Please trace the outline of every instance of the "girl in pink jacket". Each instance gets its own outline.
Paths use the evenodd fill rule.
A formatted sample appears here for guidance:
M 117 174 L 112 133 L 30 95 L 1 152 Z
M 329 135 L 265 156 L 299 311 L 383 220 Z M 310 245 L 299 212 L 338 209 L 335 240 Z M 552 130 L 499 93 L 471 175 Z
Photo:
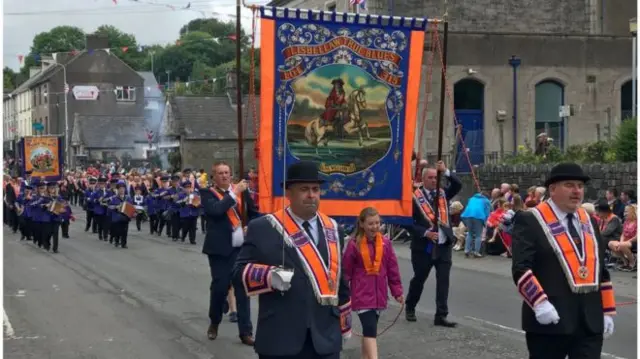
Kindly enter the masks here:
M 347 244 L 343 259 L 343 275 L 350 284 L 352 309 L 357 313 L 362 325 L 362 359 L 378 359 L 376 338 L 378 321 L 381 311 L 387 308 L 388 289 L 398 303 L 403 303 L 404 299 L 400 273 L 396 256 L 390 240 L 380 232 L 381 228 L 381 221 L 376 209 L 369 207 L 360 212 L 354 235 Z

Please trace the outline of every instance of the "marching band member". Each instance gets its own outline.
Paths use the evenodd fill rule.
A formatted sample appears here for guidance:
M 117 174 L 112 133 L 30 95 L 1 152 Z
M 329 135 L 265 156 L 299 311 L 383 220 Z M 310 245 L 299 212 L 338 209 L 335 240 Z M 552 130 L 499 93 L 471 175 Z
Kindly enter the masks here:
M 97 222 L 97 228 L 100 241 L 108 239 L 106 229 L 104 228 L 106 220 L 106 203 L 103 201 L 107 198 L 108 194 L 106 187 L 107 178 L 103 177 L 99 177 L 97 181 L 97 189 L 92 192 L 91 197 L 91 201 L 94 204 L 93 209 L 93 220 Z
M 170 218 L 169 213 L 165 213 L 170 210 L 170 200 L 169 202 L 170 194 L 169 182 L 170 176 L 162 176 L 160 179 L 161 183 L 159 188 L 155 190 L 156 208 L 158 215 L 158 227 L 156 233 L 159 236 L 161 236 L 166 224 L 166 235 L 171 238 L 171 233 Z
M 180 181 L 181 177 L 175 173 L 171 178 L 171 186 L 169 190 L 170 198 L 169 197 L 170 202 L 169 206 L 170 216 L 170 229 L 171 237 L 173 241 L 178 241 L 180 234 L 180 204 L 176 202 L 179 194 L 182 191 L 180 187 Z
M 339 359 L 343 344 L 351 335 L 351 307 L 349 286 L 341 273 L 341 249 L 343 245 L 343 237 L 335 221 L 318 211 L 320 203 L 320 184 L 325 182 L 320 178 L 316 162 L 302 161 L 288 167 L 284 184 L 289 207 L 249 222 L 246 238 L 238 255 L 233 273 L 236 284 L 242 285 L 249 296 L 259 295 L 259 310 L 255 346 L 259 358 Z M 220 203 L 233 203 L 229 194 Z M 236 291 L 237 297 L 244 292 L 239 287 Z M 287 252 L 283 260 L 283 251 Z
M 389 291 L 398 303 L 404 302 L 401 278 L 396 255 L 390 240 L 381 233 L 381 221 L 377 210 L 372 207 L 367 207 L 361 211 L 357 221 L 353 240 L 348 241 L 343 258 L 343 274 L 346 281 L 350 283 L 352 310 L 357 311 L 362 327 L 362 357 L 368 359 L 378 359 L 377 338 L 377 326 L 381 311 L 387 308 L 387 300 Z
M 227 296 L 232 285 L 232 270 L 241 246 L 244 241 L 244 235 L 242 223 L 242 210 L 244 202 L 248 220 L 257 217 L 253 204 L 247 191 L 247 185 L 244 180 L 234 186 L 231 185 L 231 167 L 225 162 L 221 161 L 213 164 L 214 181 L 215 185 L 209 192 L 201 191 L 203 206 L 207 219 L 207 230 L 202 252 L 208 256 L 212 280 L 210 291 L 210 300 L 209 311 L 210 325 L 207 333 L 209 340 L 215 340 L 218 335 L 218 328 L 221 323 Z M 254 345 L 253 328 L 250 316 L 250 300 L 240 285 L 234 285 L 236 301 L 239 335 L 242 343 L 246 345 Z
M 38 209 L 34 218 L 34 228 L 37 228 L 37 238 L 36 240 L 39 248 L 44 248 L 46 250 L 50 250 L 50 243 L 49 241 L 52 227 L 51 220 L 51 214 L 48 209 L 52 199 L 48 193 L 47 184 L 43 179 L 38 184 L 38 198 L 39 200 L 34 203 L 34 207 Z
M 134 188 L 135 194 L 133 198 L 133 203 L 136 207 L 137 211 L 135 222 L 136 220 L 136 226 L 138 231 L 141 231 L 141 224 L 145 216 L 145 210 L 144 208 L 147 201 L 145 197 L 142 193 L 144 189 L 138 185 Z
M 133 200 L 126 193 L 127 184 L 121 180 L 116 183 L 116 195 L 110 198 L 109 207 L 111 216 L 110 220 L 115 247 L 127 248 L 127 244 L 128 230 L 130 219 L 126 214 L 120 212 L 120 207 L 124 201 L 133 204 Z
M 513 279 L 523 300 L 522 311 L 522 327 L 525 333 L 530 359 L 547 359 L 566 358 L 596 359 L 601 357 L 603 340 L 614 333 L 613 317 L 616 313 L 616 304 L 610 275 L 604 263 L 606 244 L 602 240 L 597 224 L 581 206 L 584 197 L 585 185 L 590 179 L 576 163 L 562 163 L 553 167 L 545 184 L 551 197 L 535 207 L 516 216 L 513 231 L 513 250 L 512 269 Z
M 179 212 L 182 230 L 182 234 L 181 238 L 184 243 L 188 234 L 189 240 L 191 244 L 196 244 L 196 229 L 198 214 L 199 216 L 200 206 L 194 206 L 191 202 L 196 196 L 199 200 L 199 194 L 193 190 L 191 182 L 185 180 L 182 184 L 183 191 L 179 195 L 177 202 L 181 204 Z
M 55 213 L 51 211 L 48 211 L 50 218 L 50 227 L 46 243 L 45 249 L 52 244 L 51 249 L 53 253 L 58 253 L 59 239 L 60 225 L 62 220 L 59 214 Z M 47 185 L 47 190 L 48 194 L 52 201 L 59 202 L 67 202 L 62 196 L 59 191 L 58 183 L 54 182 L 48 182 Z
M 452 265 L 452 248 L 456 238 L 450 225 L 449 210 L 449 201 L 461 191 L 462 185 L 459 179 L 448 170 L 443 161 L 438 161 L 436 168 L 425 168 L 423 171 L 422 186 L 414 191 L 413 206 L 414 235 L 411 244 L 411 262 L 413 267 L 414 275 L 410 282 L 406 303 L 405 315 L 407 321 L 416 322 L 415 308 L 419 301 L 423 291 L 425 282 L 432 268 L 435 267 L 436 273 L 436 309 L 434 325 L 448 327 L 455 327 L 457 323 L 447 320 L 448 310 L 449 276 Z M 438 189 L 437 180 L 437 171 L 442 172 L 449 183 L 446 189 Z M 435 224 L 434 205 L 436 190 L 440 191 L 438 207 L 438 224 Z
M 17 212 L 18 210 L 20 212 L 19 217 L 21 237 L 21 240 L 32 240 L 33 238 L 32 217 L 31 208 L 30 204 L 33 199 L 33 188 L 29 185 L 24 185 L 20 194 L 16 201 Z
M 107 206 L 105 216 L 105 222 L 104 227 L 110 243 L 113 244 L 115 237 L 111 230 L 111 224 L 113 220 L 113 216 L 112 215 L 113 209 L 109 207 L 109 204 L 113 198 L 117 196 L 117 184 L 120 182 L 119 177 L 120 177 L 118 172 L 113 172 L 111 175 L 111 179 L 109 182 L 109 188 L 107 191 L 107 198 L 104 199 L 104 202 Z M 106 242 L 107 238 L 103 236 Z M 126 184 L 125 186 L 125 193 L 126 191 Z
M 88 188 L 84 192 L 84 204 L 86 215 L 86 220 L 85 233 L 91 228 L 94 234 L 98 232 L 98 219 L 94 211 L 94 207 L 99 206 L 95 201 L 93 197 L 94 192 L 96 192 L 96 187 L 97 179 L 92 176 L 89 180 Z
M 70 221 L 75 221 L 75 216 L 74 218 L 72 210 L 70 204 L 71 203 L 65 203 L 65 210 L 59 216 L 61 221 L 60 226 L 60 227 L 62 238 L 66 239 L 70 238 L 69 233 Z

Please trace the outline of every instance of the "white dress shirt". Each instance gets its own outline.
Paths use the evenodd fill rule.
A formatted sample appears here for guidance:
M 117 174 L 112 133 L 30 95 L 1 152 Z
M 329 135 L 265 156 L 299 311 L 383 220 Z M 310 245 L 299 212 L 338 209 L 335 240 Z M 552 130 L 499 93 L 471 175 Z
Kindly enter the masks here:
M 549 203 L 552 209 L 555 213 L 559 221 L 563 226 L 569 235 L 569 222 L 567 219 L 567 212 L 562 211 L 550 198 L 547 202 Z M 584 236 L 582 230 L 582 226 L 579 220 L 577 213 L 574 213 L 572 221 L 574 226 L 580 237 L 581 241 L 584 241 Z
M 438 244 L 445 244 L 448 239 L 448 238 L 445 233 L 439 225 L 438 226 Z M 445 177 L 450 177 L 451 173 L 449 169 L 446 169 L 444 173 L 443 173 Z M 425 238 L 427 233 L 431 232 L 431 228 L 425 232 Z M 446 198 L 445 197 L 445 202 L 448 206 L 448 202 Z M 434 210 L 436 209 L 432 207 L 433 211 Z
M 310 225 L 310 231 L 313 236 L 312 240 L 314 244 L 317 248 L 319 238 L 321 238 L 319 232 L 318 218 L 317 214 L 312 218 L 307 221 Z M 303 224 L 305 220 L 297 216 L 289 209 L 288 210 L 289 212 L 296 223 L 304 230 Z

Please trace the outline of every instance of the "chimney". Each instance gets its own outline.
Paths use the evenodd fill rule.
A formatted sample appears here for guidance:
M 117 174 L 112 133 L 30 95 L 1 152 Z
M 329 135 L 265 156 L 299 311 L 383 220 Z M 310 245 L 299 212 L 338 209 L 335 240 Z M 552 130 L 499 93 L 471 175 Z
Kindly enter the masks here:
M 31 78 L 38 74 L 41 70 L 41 68 L 39 67 L 30 67 L 29 70 L 29 78 Z
M 88 34 L 90 35 L 86 35 L 86 49 L 89 50 L 93 50 L 109 48 L 109 42 L 107 37 L 102 35 Z
M 226 77 L 226 84 L 225 89 L 231 105 L 234 109 L 237 105 L 237 99 L 236 82 L 237 76 L 234 67 L 227 72 Z

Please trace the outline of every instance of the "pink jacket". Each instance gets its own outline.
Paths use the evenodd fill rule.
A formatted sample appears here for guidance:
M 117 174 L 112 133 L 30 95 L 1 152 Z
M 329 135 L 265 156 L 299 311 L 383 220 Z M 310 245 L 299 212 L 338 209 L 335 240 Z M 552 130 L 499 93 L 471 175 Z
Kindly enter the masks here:
M 394 298 L 403 295 L 403 291 L 400 273 L 396 256 L 391 241 L 385 236 L 383 239 L 383 250 L 384 250 L 379 275 L 367 275 L 364 266 L 360 252 L 357 247 L 355 240 L 350 240 L 346 247 L 343 258 L 343 275 L 350 285 L 351 295 L 351 305 L 353 310 L 374 309 L 383 309 L 387 308 L 388 292 L 389 287 Z M 373 261 L 375 254 L 374 244 L 369 242 L 369 251 Z

